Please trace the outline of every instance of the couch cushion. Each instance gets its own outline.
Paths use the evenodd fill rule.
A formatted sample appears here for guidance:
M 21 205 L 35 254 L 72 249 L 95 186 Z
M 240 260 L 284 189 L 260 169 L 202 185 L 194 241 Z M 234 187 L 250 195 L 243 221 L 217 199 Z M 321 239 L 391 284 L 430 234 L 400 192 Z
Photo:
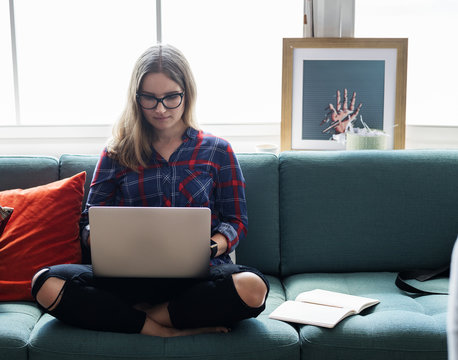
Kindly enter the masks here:
M 343 320 L 332 329 L 328 329 L 309 325 L 300 326 L 301 350 L 301 358 L 305 360 L 320 360 L 346 358 L 351 359 L 404 359 L 447 359 L 446 330 L 447 295 L 410 296 L 398 289 L 394 284 L 396 274 L 387 272 L 375 273 L 351 273 L 333 274 L 325 273 L 293 275 L 284 280 L 287 299 L 293 299 L 301 292 L 318 288 L 372 298 L 380 300 L 379 304 L 363 311 L 361 315 L 351 316 Z M 426 285 L 437 290 L 447 290 L 449 279 L 437 279 Z
M 268 319 L 268 312 L 284 300 L 284 292 L 279 280 L 268 276 L 272 290 L 268 300 L 267 310 L 256 319 L 245 320 L 236 325 L 229 334 L 207 334 L 194 336 L 171 338 L 148 337 L 144 335 L 89 331 L 68 326 L 48 315 L 43 316 L 33 331 L 30 341 L 30 359 L 37 360 L 106 359 L 174 359 L 252 359 L 257 358 L 266 360 L 273 359 L 299 359 L 299 345 L 297 331 L 288 324 Z
M 28 355 L 27 346 L 29 337 L 31 332 L 41 315 L 41 312 L 35 304 L 26 302 L 0 302 L 0 359 L 17 360 L 24 360 L 28 359 Z
M 298 152 L 285 152 L 280 155 L 280 200 L 282 272 L 283 276 L 306 272 L 398 271 L 417 267 L 436 268 L 449 262 L 452 248 L 458 233 L 458 193 L 457 189 L 458 169 L 458 151 L 403 151 Z
M 55 157 L 39 156 L 0 156 L 0 191 L 5 190 L 19 188 L 23 189 L 46 184 L 59 179 L 59 174 L 58 161 Z
M 246 264 L 257 268 L 264 273 L 275 275 L 279 275 L 280 257 L 279 234 L 279 202 L 278 191 L 279 187 L 278 168 L 278 157 L 272 154 L 238 154 L 237 156 L 244 176 L 246 181 L 246 193 L 248 213 L 248 233 L 246 239 L 240 243 L 237 249 L 237 263 Z
M 86 180 L 84 187 L 85 191 L 82 203 L 82 209 L 84 209 L 86 204 L 87 197 L 96 164 L 100 156 L 94 155 L 75 155 L 65 154 L 60 157 L 59 162 L 59 178 L 66 178 L 74 175 L 80 172 L 85 171 L 87 175 Z
M 64 263 L 81 263 L 81 248 L 79 242 L 79 225 L 81 202 L 83 195 L 83 186 L 86 176 L 84 172 L 70 178 L 27 189 L 13 189 L 0 192 L 0 204 L 7 205 L 13 207 L 14 211 L 0 239 L 0 300 L 32 300 L 30 283 L 33 276 L 41 267 Z

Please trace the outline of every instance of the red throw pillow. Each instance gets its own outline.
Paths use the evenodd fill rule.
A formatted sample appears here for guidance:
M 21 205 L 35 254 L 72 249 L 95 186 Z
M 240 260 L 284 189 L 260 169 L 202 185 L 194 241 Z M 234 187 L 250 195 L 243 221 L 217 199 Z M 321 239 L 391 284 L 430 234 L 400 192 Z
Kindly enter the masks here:
M 0 238 L 0 301 L 33 300 L 31 293 L 31 279 L 36 272 L 43 267 L 59 264 L 81 262 L 81 249 L 79 239 L 79 225 L 86 173 L 82 172 L 72 177 L 64 179 L 45 185 L 23 190 L 17 189 L 0 192 L 0 205 L 15 208 Z

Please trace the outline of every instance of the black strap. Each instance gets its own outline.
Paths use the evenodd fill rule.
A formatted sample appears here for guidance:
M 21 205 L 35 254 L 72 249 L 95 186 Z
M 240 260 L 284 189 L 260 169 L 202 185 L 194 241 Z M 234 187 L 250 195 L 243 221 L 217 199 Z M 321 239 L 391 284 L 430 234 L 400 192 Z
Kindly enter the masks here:
M 449 264 L 444 266 L 437 269 L 431 270 L 417 270 L 400 272 L 397 277 L 395 283 L 400 289 L 410 293 L 423 294 L 427 295 L 431 294 L 438 295 L 448 295 L 448 292 L 433 292 L 424 290 L 418 287 L 415 287 L 407 283 L 406 280 L 410 280 L 414 279 L 423 282 L 435 278 L 440 277 L 449 276 L 449 272 L 450 268 Z

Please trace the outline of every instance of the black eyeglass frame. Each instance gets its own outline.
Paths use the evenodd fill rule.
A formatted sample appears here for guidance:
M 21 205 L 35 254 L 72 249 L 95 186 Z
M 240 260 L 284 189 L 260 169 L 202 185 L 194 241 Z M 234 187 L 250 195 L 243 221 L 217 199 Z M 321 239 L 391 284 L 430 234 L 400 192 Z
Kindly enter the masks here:
M 182 103 L 185 92 L 183 91 L 181 92 L 175 93 L 167 95 L 161 98 L 158 98 L 153 95 L 146 94 L 140 93 L 136 93 L 136 99 L 141 108 L 148 110 L 151 110 L 156 109 L 160 102 L 167 109 L 175 109 L 179 107 Z M 157 101 L 156 105 L 153 107 L 145 107 L 141 104 L 140 100 L 141 96 L 147 96 L 153 98 Z M 173 107 L 170 107 L 165 104 L 164 101 L 166 99 L 173 96 L 178 96 L 176 95 L 180 96 L 180 101 L 178 105 Z

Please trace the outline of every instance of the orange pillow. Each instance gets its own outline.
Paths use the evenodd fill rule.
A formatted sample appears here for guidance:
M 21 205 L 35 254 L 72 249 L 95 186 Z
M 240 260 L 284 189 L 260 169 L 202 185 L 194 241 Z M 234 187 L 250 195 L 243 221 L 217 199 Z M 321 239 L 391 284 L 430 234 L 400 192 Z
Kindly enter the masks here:
M 0 238 L 0 301 L 33 300 L 31 293 L 31 279 L 36 272 L 43 267 L 58 264 L 81 262 L 81 249 L 79 239 L 79 225 L 86 173 L 82 172 L 72 177 L 64 179 L 45 185 L 23 190 L 17 189 L 0 192 L 0 205 L 15 208 Z

